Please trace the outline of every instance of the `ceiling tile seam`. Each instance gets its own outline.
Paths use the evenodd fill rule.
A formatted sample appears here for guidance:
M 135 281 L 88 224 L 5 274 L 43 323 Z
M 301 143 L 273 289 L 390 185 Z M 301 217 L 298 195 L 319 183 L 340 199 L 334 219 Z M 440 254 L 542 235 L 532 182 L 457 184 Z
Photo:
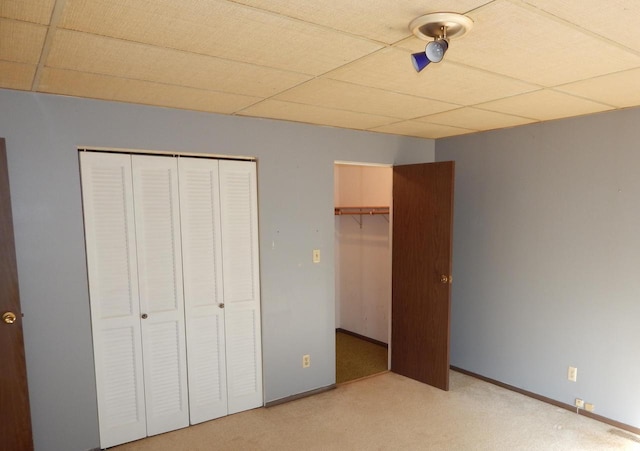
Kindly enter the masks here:
M 166 103 L 154 103 L 135 101 L 137 102 L 117 99 L 105 96 L 83 97 L 76 95 L 62 93 L 54 91 L 38 91 L 38 93 L 46 95 L 53 95 L 66 97 L 79 98 L 91 100 L 114 102 L 131 105 L 138 105 L 159 108 L 177 109 L 180 110 L 211 114 L 218 114 L 227 116 L 230 114 L 216 111 L 201 109 L 196 109 L 192 107 L 182 107 L 173 105 L 169 105 Z
M 45 27 L 45 28 L 49 26 L 48 24 L 44 24 L 42 23 L 19 19 L 7 17 L 0 16 L 0 22 L 4 21 L 11 22 L 15 22 L 20 24 L 35 25 L 41 27 Z
M 581 83 L 593 80 L 597 80 L 612 76 L 618 75 L 622 75 L 628 72 L 638 71 L 640 68 L 640 66 L 635 67 L 624 69 L 618 71 L 610 72 L 603 74 L 584 79 L 576 80 L 552 86 L 552 88 L 561 88 L 570 85 L 574 84 Z
M 480 129 L 476 127 L 468 126 L 453 125 L 441 122 L 430 120 L 419 120 L 418 122 L 426 124 L 441 126 L 443 126 L 460 129 L 467 130 L 478 131 L 482 131 L 485 129 Z M 429 116 L 425 116 L 425 118 L 427 117 Z
M 66 0 L 56 0 L 52 11 L 50 20 L 37 67 L 32 82 L 31 91 L 37 91 L 43 71 L 51 49 L 56 29 L 61 19 Z
M 373 131 L 377 128 L 382 127 L 386 127 L 401 124 L 407 122 L 411 122 L 416 123 L 416 120 L 408 119 L 398 121 L 386 124 L 378 125 L 374 127 L 366 129 Z M 444 126 L 450 128 L 461 130 L 472 131 L 481 131 L 472 129 L 454 126 L 443 124 L 430 123 L 422 121 L 415 125 L 431 125 Z M 414 136 L 416 135 L 411 135 Z
M 512 116 L 530 120 L 538 121 L 541 119 L 526 116 L 518 115 L 511 113 L 505 113 L 501 111 L 492 110 L 482 106 L 484 105 L 499 101 L 513 98 L 525 95 L 527 95 L 547 90 L 551 90 L 551 88 L 546 87 L 542 87 L 542 88 L 531 91 L 524 92 L 506 96 L 487 101 L 480 102 L 475 104 L 467 105 L 467 107 L 474 108 L 486 111 L 497 112 L 503 114 L 507 114 Z
M 601 101 L 588 97 L 583 96 L 560 90 L 557 86 L 555 86 L 547 89 L 564 95 L 568 95 L 579 99 L 584 100 L 611 108 L 615 109 L 619 108 L 618 106 Z M 588 80 L 590 79 L 585 79 Z M 580 80 L 583 81 L 585 80 Z
M 459 66 L 476 71 L 481 72 L 495 76 L 514 82 L 520 83 L 524 85 L 528 85 L 534 88 L 530 92 L 537 90 L 546 88 L 547 86 L 517 78 L 504 74 L 497 72 L 492 71 L 482 68 L 475 66 L 468 65 L 464 63 L 456 61 L 445 61 L 445 63 Z
M 274 16 L 292 20 L 302 24 L 309 25 L 329 31 L 335 32 L 349 37 L 367 41 L 378 45 L 389 46 L 389 43 L 381 41 L 357 34 L 352 33 L 322 24 L 306 20 L 287 14 L 281 13 L 267 9 L 245 4 L 234 0 L 225 0 L 229 3 L 232 3 L 246 9 L 249 9 Z M 407 35 L 404 39 L 411 36 L 411 33 L 408 29 L 408 22 L 407 25 Z
M 256 68 L 264 68 L 285 73 L 315 77 L 316 75 L 312 73 L 307 73 L 295 71 L 289 69 L 285 69 L 273 66 L 250 63 L 245 61 L 207 54 L 189 51 L 177 48 L 156 45 L 138 41 L 110 36 L 101 34 L 88 32 L 71 28 L 59 27 L 59 29 L 76 33 L 99 37 L 108 40 L 118 41 L 156 49 L 160 49 L 178 52 L 183 54 L 192 55 L 220 60 L 248 66 Z
M 341 83 L 368 89 L 382 93 L 394 94 L 409 98 L 416 98 L 453 106 L 454 107 L 444 111 L 449 111 L 459 109 L 464 107 L 467 105 L 462 105 L 421 96 L 404 93 L 391 90 L 383 89 L 376 87 L 364 85 L 348 81 L 333 79 L 328 77 L 320 76 L 302 82 L 281 91 L 268 97 L 266 97 L 262 100 L 273 100 L 308 105 L 316 105 L 311 103 L 298 102 L 287 100 L 283 100 L 275 98 L 290 91 L 302 86 L 315 80 L 329 80 Z M 338 108 L 332 108 L 338 110 L 356 112 L 351 110 L 345 110 Z M 397 118 L 397 119 L 410 120 L 410 119 Z M 384 116 L 388 118 L 392 116 Z
M 306 103 L 293 102 L 274 99 L 268 98 L 270 99 L 264 99 L 257 102 L 255 104 L 244 107 L 232 114 L 242 116 L 247 115 L 244 111 L 269 100 L 285 103 L 306 106 L 314 107 L 326 110 L 338 112 L 344 112 L 358 115 L 373 116 L 380 118 L 390 119 L 392 121 L 385 124 L 385 125 L 392 124 L 405 121 L 406 119 L 370 113 L 359 111 L 347 110 L 343 109 L 333 108 L 321 105 Z M 349 129 L 351 127 L 342 127 L 336 126 L 336 127 Z M 251 116 L 254 117 L 259 117 L 257 116 Z
M 497 111 L 489 110 L 485 108 L 482 108 L 478 106 L 483 104 L 497 101 L 513 97 L 517 97 L 518 95 L 522 95 L 532 93 L 530 92 L 527 93 L 514 95 L 515 96 L 510 96 L 497 99 L 491 101 L 483 102 L 482 103 L 468 106 L 467 108 L 477 109 L 486 112 L 490 112 L 497 113 L 515 118 L 529 120 L 537 121 L 540 119 L 528 117 L 517 114 L 511 113 L 506 113 Z M 537 92 L 536 90 L 531 92 Z
M 268 100 L 276 101 L 289 104 L 309 106 L 326 109 L 327 110 L 367 115 L 374 116 L 396 120 L 407 120 L 407 119 L 394 116 L 390 116 L 377 114 L 369 112 L 352 110 L 348 109 L 334 107 L 330 107 L 314 103 L 309 103 L 290 100 L 284 100 L 276 99 L 272 96 L 257 103 L 261 103 Z
M 602 41 L 603 43 L 611 45 L 619 49 L 640 57 L 640 50 L 635 49 L 625 46 L 625 45 L 610 38 L 597 33 L 549 12 L 541 8 L 539 8 L 523 0 L 503 0 L 541 16 L 579 32 Z
M 536 122 L 540 122 L 541 120 L 540 118 L 517 115 L 510 113 L 504 113 L 504 111 L 497 110 L 495 109 L 491 109 L 485 105 L 498 101 L 514 97 L 518 97 L 517 96 L 512 96 L 494 100 L 474 105 L 473 107 L 477 109 L 485 111 L 494 113 L 507 114 L 513 116 L 518 117 Z M 539 91 L 534 91 L 537 92 Z
M 419 136 L 415 134 L 411 134 L 403 133 L 405 134 L 393 133 L 384 131 L 373 128 L 374 129 L 367 129 L 363 131 L 374 133 L 389 135 L 396 136 L 404 136 L 412 138 L 421 139 L 427 139 L 434 140 L 434 142 L 436 138 L 430 137 L 432 138 L 428 138 L 423 136 Z M 385 126 L 380 126 L 383 127 Z
M 327 79 L 335 81 L 342 81 L 327 77 L 327 75 L 357 61 L 375 54 L 376 53 L 382 51 L 388 47 L 383 47 L 353 60 L 349 61 L 342 65 L 333 68 L 328 71 L 318 75 L 308 74 L 302 74 L 312 77 L 294 85 L 284 89 L 270 96 L 265 98 L 264 100 L 278 100 L 273 97 L 275 97 L 284 94 L 305 84 L 314 80 L 319 79 Z M 352 83 L 350 83 L 356 86 L 367 87 L 369 88 L 369 86 Z M 301 73 L 296 72 L 292 73 L 300 74 Z M 259 67 L 265 67 L 264 65 Z M 392 91 L 386 91 L 389 92 L 394 92 Z M 431 100 L 436 100 L 434 99 L 428 99 Z
M 436 113 L 431 113 L 426 115 L 416 116 L 409 118 L 403 120 L 416 121 L 421 121 L 425 118 L 435 115 L 444 113 L 448 113 L 470 107 L 466 106 L 463 105 L 456 108 L 440 111 Z M 438 124 L 441 125 L 448 125 L 446 124 Z
M 141 78 L 134 78 L 114 75 L 97 72 L 75 70 L 70 68 L 50 66 L 46 66 L 47 69 L 55 70 L 59 70 L 83 74 L 95 75 L 115 79 L 143 82 L 148 83 L 170 87 L 174 87 L 199 91 L 220 94 L 236 96 L 251 99 L 256 99 L 265 100 L 259 96 L 255 96 L 227 91 L 223 91 L 212 89 L 207 89 L 193 86 L 176 84 Z M 45 92 L 43 91 L 37 90 L 37 92 Z
M 0 58 L 0 62 L 16 64 L 28 66 L 33 67 L 37 67 L 37 64 L 24 62 L 23 61 L 13 60 L 8 59 Z
M 321 123 L 304 121 L 305 120 L 300 120 L 284 119 L 272 117 L 259 116 L 246 114 L 242 115 L 242 114 L 238 116 L 244 117 L 260 119 L 265 120 L 271 120 L 283 122 L 291 122 L 303 124 L 318 127 L 325 127 L 341 129 L 347 130 L 364 131 L 368 131 L 368 128 L 360 128 L 350 127 L 335 125 L 330 125 Z
M 389 46 L 384 46 L 364 55 L 346 62 L 346 63 L 333 68 L 325 72 L 320 74 L 314 75 L 314 79 L 319 78 L 325 77 L 332 72 L 339 70 L 351 64 L 353 64 L 363 59 L 371 56 L 377 54 L 375 53 L 381 52 L 389 48 Z M 331 77 L 326 77 L 329 78 Z
M 416 94 L 407 94 L 407 92 L 403 92 L 389 89 L 384 89 L 377 87 L 364 84 L 356 83 L 336 78 L 332 78 L 330 75 L 332 71 L 329 72 L 318 77 L 314 77 L 314 79 L 325 79 L 338 82 L 351 84 L 351 85 L 365 88 L 369 89 L 373 89 L 384 92 L 389 93 L 416 98 L 451 105 L 456 109 L 463 107 L 468 106 L 468 105 L 459 104 L 451 101 L 445 101 L 424 96 Z
M 452 102 L 440 100 L 415 94 L 408 94 L 405 92 L 401 92 L 389 89 L 385 89 L 378 87 L 361 84 L 346 80 L 336 79 L 329 77 L 325 75 L 314 77 L 314 79 L 300 83 L 299 86 L 317 79 L 320 80 L 329 80 L 344 84 L 347 84 L 355 87 L 359 87 L 368 89 L 382 93 L 394 94 L 409 98 L 416 98 L 450 105 L 455 107 L 445 111 L 448 111 L 465 107 L 466 105 L 459 104 Z M 334 71 L 331 71 L 326 74 L 329 74 Z M 282 92 L 289 91 L 287 90 Z
M 242 116 L 242 111 L 257 106 L 262 103 L 266 101 L 267 99 L 260 98 L 256 98 L 258 99 L 254 102 L 248 105 L 242 106 L 230 113 L 229 114 L 229 115 L 234 116 Z
M 465 15 L 468 15 L 481 10 L 485 9 L 489 6 L 495 3 L 497 3 L 497 0 L 490 0 L 485 3 L 474 8 L 473 8 L 465 13 Z

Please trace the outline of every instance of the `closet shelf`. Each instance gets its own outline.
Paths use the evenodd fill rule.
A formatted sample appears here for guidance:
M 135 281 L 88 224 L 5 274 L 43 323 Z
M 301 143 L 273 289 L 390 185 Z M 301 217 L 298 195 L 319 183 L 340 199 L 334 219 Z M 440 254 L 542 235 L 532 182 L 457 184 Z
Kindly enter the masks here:
M 362 207 L 335 207 L 335 215 L 389 215 L 389 206 L 380 206 L 372 207 L 364 206 Z

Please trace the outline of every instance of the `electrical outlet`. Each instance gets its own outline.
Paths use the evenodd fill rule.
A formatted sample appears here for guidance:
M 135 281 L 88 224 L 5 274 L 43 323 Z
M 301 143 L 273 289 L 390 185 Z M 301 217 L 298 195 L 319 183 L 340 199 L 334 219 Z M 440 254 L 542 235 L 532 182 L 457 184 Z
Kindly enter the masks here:
M 310 355 L 303 355 L 302 360 L 302 367 L 305 368 L 309 368 L 311 364 L 310 357 Z
M 578 408 L 583 409 L 585 405 L 584 400 L 577 398 L 575 400 L 575 406 Z
M 313 263 L 320 263 L 320 250 L 318 249 L 314 249 L 313 252 Z
M 590 403 L 585 403 L 584 407 L 586 411 L 591 412 L 593 412 L 595 409 L 595 405 Z
M 575 367 L 571 367 L 571 365 L 568 369 L 567 375 L 567 379 L 570 381 L 576 382 L 577 380 L 577 368 Z

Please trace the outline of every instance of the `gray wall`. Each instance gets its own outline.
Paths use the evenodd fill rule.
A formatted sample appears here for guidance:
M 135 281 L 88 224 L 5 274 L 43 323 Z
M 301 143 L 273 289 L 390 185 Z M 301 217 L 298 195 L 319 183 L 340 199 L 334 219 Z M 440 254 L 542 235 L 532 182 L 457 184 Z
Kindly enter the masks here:
M 0 136 L 6 137 L 21 296 L 34 437 L 37 450 L 76 451 L 99 446 L 79 176 L 77 146 L 91 146 L 257 156 L 258 160 L 265 398 L 270 401 L 335 383 L 333 164 L 334 160 L 380 163 L 428 162 L 434 159 L 434 141 L 280 122 L 0 90 Z M 310 260 L 314 247 L 322 250 L 322 263 L 314 265 Z M 301 367 L 302 354 L 311 354 L 312 366 L 304 371 Z
M 456 161 L 456 177 L 452 309 L 451 364 L 572 405 L 577 396 L 595 405 L 597 414 L 640 428 L 640 361 L 638 357 L 640 304 L 640 108 L 436 141 L 436 159 Z M 578 367 L 577 382 L 567 382 L 567 367 Z

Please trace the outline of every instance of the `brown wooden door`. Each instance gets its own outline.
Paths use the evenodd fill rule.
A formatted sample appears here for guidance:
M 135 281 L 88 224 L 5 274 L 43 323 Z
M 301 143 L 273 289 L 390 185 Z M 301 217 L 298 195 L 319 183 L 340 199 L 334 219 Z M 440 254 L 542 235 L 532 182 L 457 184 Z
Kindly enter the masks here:
M 398 373 L 444 390 L 449 389 L 450 284 L 451 280 L 454 161 L 394 167 L 393 182 L 392 318 L 391 370 Z
M 18 282 L 8 175 L 5 143 L 4 139 L 0 138 L 0 286 L 0 448 L 9 451 L 20 451 L 33 449 L 23 338 L 22 321 L 18 289 Z M 15 315 L 15 321 L 11 315 Z

